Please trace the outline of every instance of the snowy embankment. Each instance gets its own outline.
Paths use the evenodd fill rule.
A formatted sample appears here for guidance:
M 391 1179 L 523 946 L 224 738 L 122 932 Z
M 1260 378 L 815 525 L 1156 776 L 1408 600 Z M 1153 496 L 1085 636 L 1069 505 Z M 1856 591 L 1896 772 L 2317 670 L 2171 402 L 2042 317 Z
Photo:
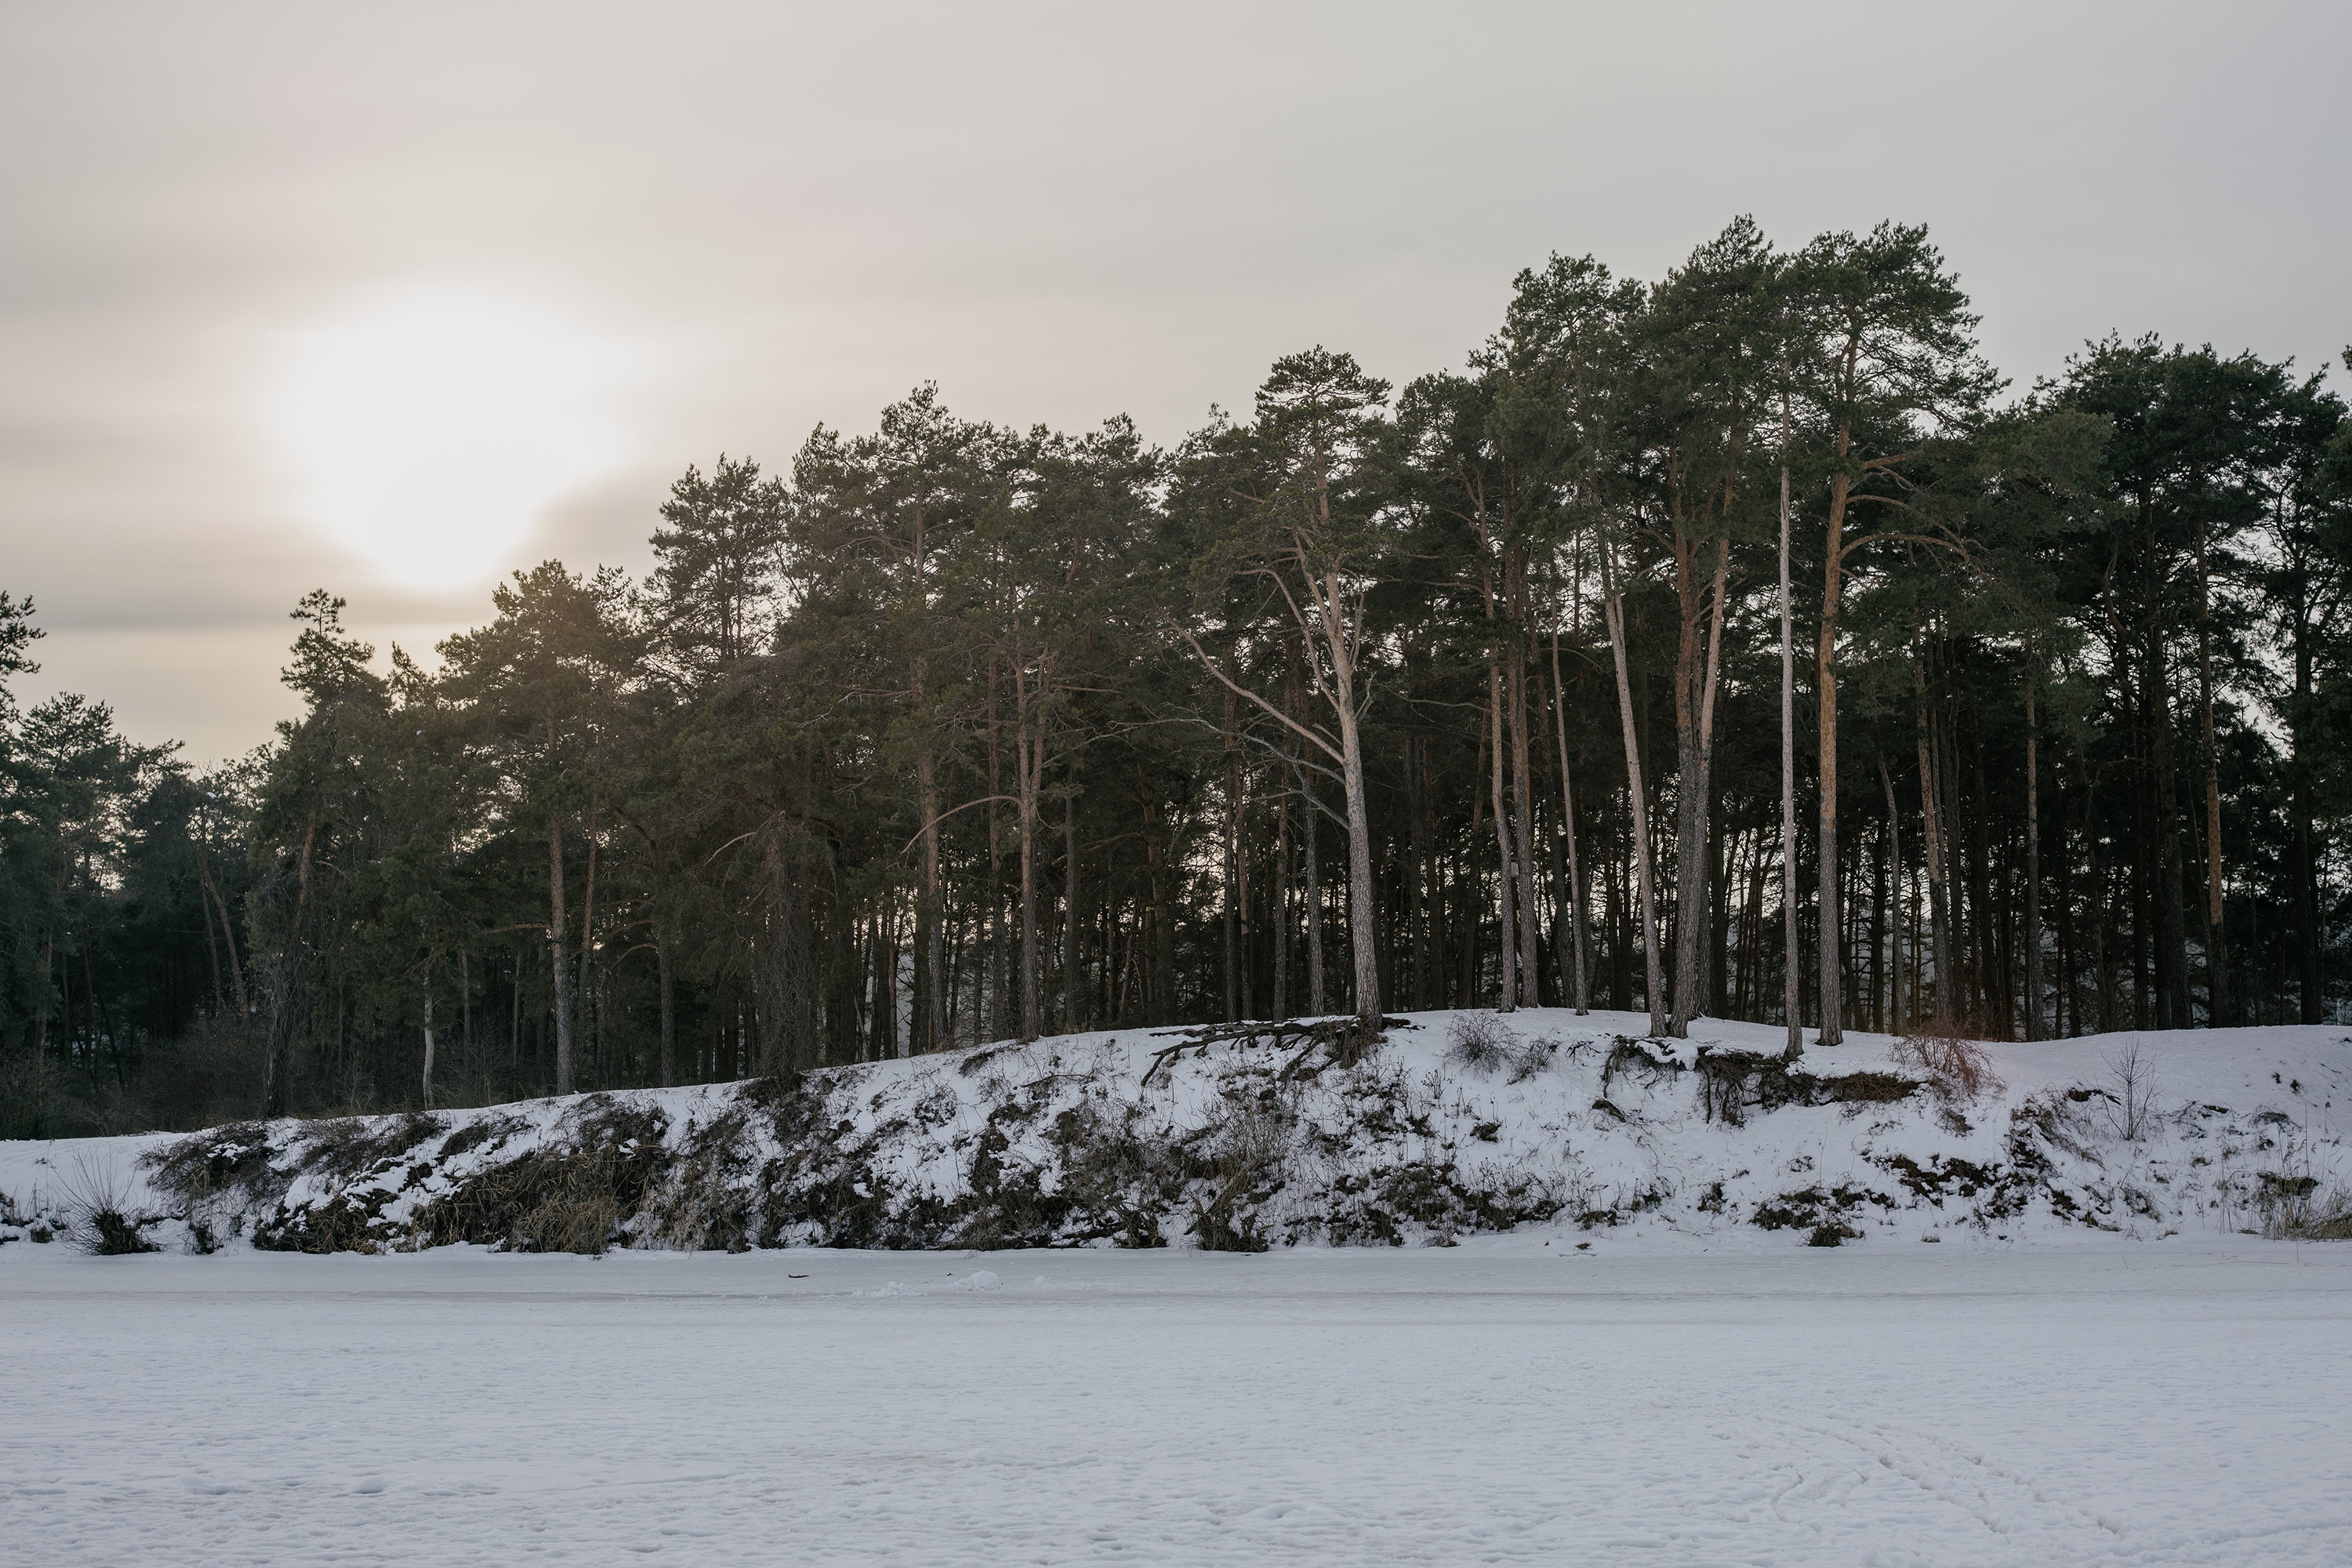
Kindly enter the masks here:
M 578 1096 L 458 1112 L 243 1124 L 202 1133 L 0 1144 L 0 1241 L 71 1234 L 92 1248 L 407 1250 L 461 1241 L 535 1251 L 821 1246 L 853 1247 L 1188 1247 L 1236 1251 L 1297 1244 L 1434 1244 L 1526 1226 L 1615 1237 L 1767 1232 L 1787 1244 L 1934 1239 L 1958 1230 L 2007 1239 L 2091 1227 L 2153 1238 L 2179 1232 L 2347 1233 L 2352 1169 L 2342 1137 L 2352 1105 L 2352 1035 L 2338 1026 L 2150 1033 L 1983 1047 L 1973 1061 L 1872 1035 L 1783 1060 L 1777 1029 L 1699 1020 L 1687 1041 L 1644 1039 L 1640 1015 L 1533 1010 L 1408 1016 L 1360 1051 L 1343 1030 L 1226 1039 L 1143 1029 L 1069 1036 L 745 1083 Z

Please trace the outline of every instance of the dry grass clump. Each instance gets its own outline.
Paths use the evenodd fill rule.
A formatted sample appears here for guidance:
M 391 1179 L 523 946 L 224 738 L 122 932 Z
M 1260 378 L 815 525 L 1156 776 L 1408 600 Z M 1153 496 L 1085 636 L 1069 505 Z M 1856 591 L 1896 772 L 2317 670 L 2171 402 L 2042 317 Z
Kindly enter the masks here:
M 1893 1052 L 1897 1061 L 1916 1070 L 1937 1098 L 1951 1103 L 1971 1100 L 2005 1087 L 1994 1074 L 1981 1046 L 1949 1026 L 1932 1026 L 1898 1042 Z
M 671 1161 L 648 1183 L 638 1212 L 637 1244 L 664 1249 L 743 1251 L 753 1246 L 754 1219 L 748 1193 L 751 1141 L 747 1112 L 738 1108 L 691 1132 Z
M 303 1159 L 304 1169 L 345 1181 L 403 1155 L 446 1129 L 441 1118 L 426 1113 L 405 1112 L 383 1118 L 346 1117 L 312 1123 L 306 1129 L 308 1147 Z
M 463 1241 L 523 1251 L 601 1255 L 617 1240 L 624 1224 L 636 1215 L 670 1160 L 662 1142 L 667 1122 L 662 1110 L 599 1096 L 584 1102 L 567 1140 L 525 1152 L 482 1170 L 419 1214 L 415 1226 L 425 1246 Z
M 247 1206 L 265 1206 L 281 1200 L 292 1180 L 292 1171 L 278 1172 L 272 1163 L 278 1152 L 269 1142 L 269 1124 L 256 1121 L 227 1125 L 192 1134 L 142 1156 L 141 1163 L 151 1172 L 150 1182 L 159 1190 L 177 1195 L 192 1212 L 219 1198 L 241 1193 Z
M 420 1216 L 425 1246 L 467 1242 L 525 1251 L 598 1255 L 608 1249 L 621 1217 L 620 1161 L 614 1147 L 605 1145 L 579 1149 L 552 1148 L 530 1151 L 512 1162 L 483 1171 Z
M 2312 1240 L 2352 1240 L 2352 1194 L 2339 1185 L 2320 1197 L 2315 1177 L 2267 1172 L 2261 1173 L 2259 1201 L 2263 1235 L 2273 1239 Z
M 62 1177 L 59 1184 L 68 1236 L 74 1246 L 93 1256 L 121 1256 L 158 1250 L 140 1234 L 149 1217 L 133 1214 L 133 1185 L 112 1162 L 97 1163 L 77 1158 L 73 1174 Z

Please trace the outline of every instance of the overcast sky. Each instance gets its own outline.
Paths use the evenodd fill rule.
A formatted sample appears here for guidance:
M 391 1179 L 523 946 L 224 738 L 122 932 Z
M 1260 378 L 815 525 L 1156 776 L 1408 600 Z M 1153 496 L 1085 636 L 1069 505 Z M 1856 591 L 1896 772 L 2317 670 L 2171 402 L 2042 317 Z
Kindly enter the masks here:
M 548 556 L 635 568 L 668 480 L 723 449 L 781 468 L 814 423 L 867 428 L 879 406 L 927 378 L 966 416 L 1078 426 L 1126 410 L 1160 442 L 1247 398 L 1274 356 L 1320 341 L 1396 380 L 1456 363 L 1496 322 L 1513 272 L 1560 250 L 1652 277 L 1744 211 L 1783 245 L 1887 217 L 1927 223 L 1983 313 L 1987 352 L 2022 387 L 2111 328 L 2325 365 L 2352 336 L 2352 129 L 2344 84 L 2352 6 L 2312 5 L 17 5 L 0 9 L 0 587 L 35 595 L 49 634 L 26 695 L 76 689 L 111 700 L 134 739 L 181 738 L 199 762 L 246 751 L 293 708 L 277 679 L 294 600 L 320 584 L 348 597 L 358 630 L 415 650 L 486 616 L 490 577 Z M 423 332 L 416 353 L 448 368 L 446 417 L 547 454 L 543 489 L 508 526 L 450 507 L 483 554 L 465 583 L 418 589 L 335 539 L 283 436 L 291 365 L 330 361 L 353 321 L 401 337 L 398 300 L 455 297 L 518 311 L 509 351 L 541 362 L 532 331 L 572 333 L 595 372 L 555 369 L 547 397 L 517 395 Z M 363 452 L 349 482 L 422 517 L 452 478 Z M 392 378 L 382 395 L 438 405 L 440 389 Z

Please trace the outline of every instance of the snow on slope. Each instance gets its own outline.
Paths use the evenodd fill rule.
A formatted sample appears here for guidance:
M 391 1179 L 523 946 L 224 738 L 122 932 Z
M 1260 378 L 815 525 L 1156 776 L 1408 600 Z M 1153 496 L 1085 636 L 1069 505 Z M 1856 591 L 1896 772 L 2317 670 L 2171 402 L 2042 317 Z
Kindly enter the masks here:
M 1108 1031 L 822 1071 L 804 1078 L 547 1100 L 448 1114 L 244 1125 L 200 1134 L 0 1145 L 1 1240 L 52 1233 L 68 1221 L 74 1190 L 114 1186 L 151 1245 L 390 1251 L 464 1240 L 539 1251 L 635 1247 L 1171 1246 L 1241 1250 L 1303 1243 L 1433 1244 L 1526 1226 L 1622 1237 L 1760 1229 L 1790 1244 L 1937 1237 L 1961 1229 L 2011 1240 L 2093 1226 L 2134 1235 L 2287 1228 L 2352 1184 L 2343 1134 L 2352 1110 L 2352 1037 L 2339 1027 L 2283 1027 L 2113 1036 L 1983 1047 L 1999 1086 L 1969 1098 L 1937 1083 L 1880 1036 L 1781 1061 L 1778 1029 L 1700 1019 L 1687 1041 L 1643 1040 L 1642 1015 L 1526 1009 L 1514 1014 L 1411 1015 L 1357 1062 L 1290 1042 L 1186 1044 L 1179 1031 Z

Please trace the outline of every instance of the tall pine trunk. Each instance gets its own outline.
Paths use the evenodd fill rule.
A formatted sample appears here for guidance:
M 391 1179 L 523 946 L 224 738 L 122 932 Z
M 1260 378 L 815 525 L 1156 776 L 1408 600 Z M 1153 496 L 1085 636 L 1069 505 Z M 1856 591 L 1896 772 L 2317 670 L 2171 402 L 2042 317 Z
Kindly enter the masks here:
M 656 935 L 656 947 L 659 1015 L 659 1082 L 665 1089 L 677 1083 L 675 991 L 672 944 L 666 933 Z
M 1042 1028 L 1036 849 L 1040 826 L 1039 789 L 1044 756 L 1044 736 L 1034 720 L 1024 714 L 1016 742 L 1019 854 L 1019 1037 L 1025 1043 L 1037 1039 Z
M 1937 804 L 1939 796 L 1924 668 L 1914 664 L 1915 710 L 1922 816 L 1923 849 L 1930 909 L 1930 955 L 1934 977 L 1935 1016 L 1946 1027 L 1958 1027 L 1959 1021 L 1955 993 L 1948 867 Z
M 1273 881 L 1269 900 L 1269 923 L 1272 938 L 1272 988 L 1270 1016 L 1279 1022 L 1292 1016 L 1288 960 L 1293 943 L 1289 883 L 1291 795 L 1296 784 L 1296 766 L 1286 762 L 1284 771 L 1290 774 L 1276 800 L 1276 820 L 1273 846 Z
M 1487 711 L 1490 767 L 1490 801 L 1498 850 L 1497 907 L 1500 961 L 1497 1010 L 1508 1012 L 1515 1006 L 1517 938 L 1514 910 L 1514 875 L 1511 839 L 1505 805 L 1503 726 L 1499 677 L 1491 653 L 1487 669 L 1488 700 Z
M 572 987 L 567 952 L 567 917 L 565 897 L 564 859 L 560 814 L 551 814 L 549 824 L 550 879 L 550 916 L 549 928 L 553 981 L 556 1037 L 556 1095 L 564 1097 L 573 1092 Z
M 1065 869 L 1061 1007 L 1063 1032 L 1073 1033 L 1084 1027 L 1077 1005 L 1081 949 L 1080 877 L 1076 810 L 1077 790 L 1074 777 L 1065 805 Z
M 2221 1027 L 2233 1023 L 2228 971 L 2221 804 L 2210 635 L 2210 593 L 2206 521 L 2200 510 L 2196 525 L 2194 556 L 2198 584 L 2198 638 L 2205 803 L 2207 961 L 2210 1026 Z
M 1524 552 L 1514 546 L 1505 553 L 1505 584 L 1509 619 L 1510 658 L 1505 684 L 1512 750 L 1513 821 L 1520 963 L 1518 1002 L 1525 1006 L 1539 1005 L 1539 931 L 1533 854 L 1532 817 L 1534 805 L 1527 699 L 1525 628 L 1528 626 Z
M 1604 614 L 1612 646 L 1628 778 L 1632 842 L 1637 886 L 1650 1034 L 1662 1037 L 1667 1030 L 1666 1003 L 1657 947 L 1655 898 L 1649 837 L 1647 797 L 1643 787 L 1621 595 L 1612 583 L 1604 589 Z
M 2295 931 L 2294 946 L 2298 986 L 2298 1018 L 2304 1025 L 2320 1025 L 2324 1016 L 2317 871 L 2315 792 L 2311 784 L 2317 762 L 2308 753 L 2314 739 L 2303 726 L 2308 722 L 2314 699 L 2317 633 L 2307 600 L 2295 605 L 2293 647 L 2296 723 L 2291 791 L 2291 857 Z
M 1674 1002 L 1667 1031 L 1676 1037 L 1687 1037 L 1689 1020 L 1704 1010 L 1706 978 L 1701 945 L 1707 925 L 1706 842 L 1711 789 L 1712 721 L 1727 573 L 1727 542 L 1718 541 L 1716 564 L 1709 587 L 1713 601 L 1704 649 L 1697 645 L 1701 614 L 1686 550 L 1676 564 L 1682 613 L 1677 655 L 1677 746 L 1681 777 L 1677 803 L 1677 872 Z
M 1328 1014 L 1322 896 L 1318 849 L 1321 809 L 1316 776 L 1311 769 L 1305 772 L 1306 807 L 1303 823 L 1305 921 L 1309 1016 L 1320 1017 Z
M 1378 1028 L 1381 1016 L 1370 825 L 1352 671 L 1345 658 L 1338 660 L 1338 716 L 1342 745 L 1342 768 L 1349 836 L 1349 922 L 1356 1017 L 1368 1028 Z
M 1842 1042 L 1841 921 L 1839 904 L 1838 805 L 1838 695 L 1835 673 L 1835 637 L 1842 594 L 1843 525 L 1849 497 L 1850 478 L 1842 472 L 1833 478 L 1827 531 L 1822 608 L 1817 641 L 1816 671 L 1819 721 L 1819 761 L 1817 790 L 1819 1044 L 1831 1047 Z M 1839 457 L 1846 457 L 1847 442 L 1841 437 Z
M 2024 1037 L 2030 1041 L 2042 1038 L 2042 939 L 2038 761 L 2038 735 L 2035 679 L 2030 675 L 2025 694 L 2027 759 L 2027 805 L 2026 812 L 2027 865 L 2025 999 Z
M 1779 602 L 1781 636 L 1781 729 L 1782 879 L 1783 883 L 1785 1051 L 1792 1057 L 1801 1049 L 1798 854 L 1794 774 L 1794 681 L 1793 616 L 1790 563 L 1791 515 L 1790 470 L 1783 464 L 1780 478 Z
M 1562 820 L 1570 882 L 1568 910 L 1572 932 L 1572 1006 L 1579 1016 L 1590 1011 L 1587 942 L 1586 890 L 1580 862 L 1567 740 L 1567 716 L 1559 665 L 1558 628 L 1553 627 L 1551 666 L 1562 796 Z
M 1877 760 L 1886 807 L 1889 836 L 1888 858 L 1891 862 L 1893 910 L 1889 939 L 1891 982 L 1888 989 L 1895 1026 L 1898 1031 L 1908 1026 L 1903 997 L 1905 912 L 1904 904 L 1905 870 L 1902 854 L 1897 798 L 1883 752 Z

